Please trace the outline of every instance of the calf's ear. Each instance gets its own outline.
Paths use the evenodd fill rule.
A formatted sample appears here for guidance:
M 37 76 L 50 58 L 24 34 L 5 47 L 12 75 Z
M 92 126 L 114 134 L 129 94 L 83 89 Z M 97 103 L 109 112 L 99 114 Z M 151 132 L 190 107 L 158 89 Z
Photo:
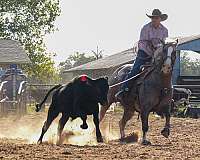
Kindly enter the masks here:
M 103 77 L 107 80 L 108 80 L 108 77 L 107 76 Z

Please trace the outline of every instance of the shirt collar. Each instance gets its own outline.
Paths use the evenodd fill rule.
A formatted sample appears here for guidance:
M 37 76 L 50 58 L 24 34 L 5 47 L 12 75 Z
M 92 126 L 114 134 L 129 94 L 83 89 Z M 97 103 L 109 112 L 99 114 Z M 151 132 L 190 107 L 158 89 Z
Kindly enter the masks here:
M 157 28 L 155 28 L 152 24 L 152 22 L 150 22 L 150 26 L 153 28 L 158 29 L 159 28 L 160 29 L 164 28 L 163 27 L 161 23 L 158 28 Z

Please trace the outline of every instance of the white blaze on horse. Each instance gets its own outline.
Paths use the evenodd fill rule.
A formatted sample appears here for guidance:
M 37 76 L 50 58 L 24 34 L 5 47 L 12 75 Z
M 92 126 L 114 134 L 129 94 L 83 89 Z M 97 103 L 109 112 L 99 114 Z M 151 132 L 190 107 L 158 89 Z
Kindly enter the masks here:
M 172 68 L 172 63 L 171 56 L 174 49 L 172 49 L 174 48 L 170 46 L 167 50 L 167 58 L 164 64 L 163 63 L 163 67 L 162 70 L 164 74 L 167 74 L 171 72 Z

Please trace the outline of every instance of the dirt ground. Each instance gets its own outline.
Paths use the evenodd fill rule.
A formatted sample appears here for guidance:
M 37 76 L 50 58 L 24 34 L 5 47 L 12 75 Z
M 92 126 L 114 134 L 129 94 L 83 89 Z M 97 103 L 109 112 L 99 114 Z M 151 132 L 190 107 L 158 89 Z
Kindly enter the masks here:
M 144 146 L 140 144 L 140 141 L 126 144 L 118 142 L 119 135 L 118 122 L 123 114 L 119 113 L 108 113 L 101 126 L 103 134 L 105 138 L 105 142 L 101 144 L 97 144 L 93 133 L 93 125 L 89 118 L 89 125 L 90 129 L 81 133 L 83 131 L 79 129 L 78 121 L 66 125 L 64 136 L 66 136 L 63 144 L 59 146 L 55 145 L 57 123 L 53 123 L 46 136 L 44 144 L 38 146 L 36 143 L 40 133 L 42 124 L 46 117 L 46 113 L 34 113 L 19 119 L 14 116 L 8 116 L 10 117 L 0 119 L 0 159 L 29 159 L 36 160 L 47 159 L 51 160 L 74 159 L 92 160 L 97 159 L 150 159 L 154 160 L 159 159 L 200 159 L 200 119 L 192 119 L 172 118 L 171 134 L 169 139 L 164 138 L 160 133 L 164 124 L 164 120 L 151 115 L 150 120 L 150 127 L 148 136 L 153 145 L 149 146 Z M 126 133 L 127 135 L 133 132 L 134 130 L 140 132 L 140 123 L 136 115 L 128 124 L 126 128 Z M 73 136 L 68 136 L 67 132 L 75 132 Z

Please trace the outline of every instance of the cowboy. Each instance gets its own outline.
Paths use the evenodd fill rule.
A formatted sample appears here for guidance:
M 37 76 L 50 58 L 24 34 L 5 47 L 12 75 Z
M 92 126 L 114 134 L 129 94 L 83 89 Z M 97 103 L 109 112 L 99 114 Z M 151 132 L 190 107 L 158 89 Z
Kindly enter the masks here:
M 168 17 L 168 15 L 166 14 L 162 14 L 162 12 L 158 9 L 154 9 L 151 15 L 146 14 L 150 19 L 151 17 L 151 22 L 145 25 L 144 26 L 141 31 L 140 34 L 140 38 L 138 44 L 138 50 L 137 54 L 136 59 L 133 66 L 131 70 L 128 74 L 126 78 L 127 79 L 128 79 L 136 75 L 140 72 L 140 67 L 146 63 L 151 62 L 152 56 L 156 48 L 160 43 L 160 40 L 164 41 L 168 36 L 168 29 L 161 24 L 161 22 L 166 20 Z M 121 100 L 124 94 L 125 93 L 129 91 L 128 85 L 128 81 L 124 83 L 123 82 L 121 89 L 115 96 L 117 99 Z

